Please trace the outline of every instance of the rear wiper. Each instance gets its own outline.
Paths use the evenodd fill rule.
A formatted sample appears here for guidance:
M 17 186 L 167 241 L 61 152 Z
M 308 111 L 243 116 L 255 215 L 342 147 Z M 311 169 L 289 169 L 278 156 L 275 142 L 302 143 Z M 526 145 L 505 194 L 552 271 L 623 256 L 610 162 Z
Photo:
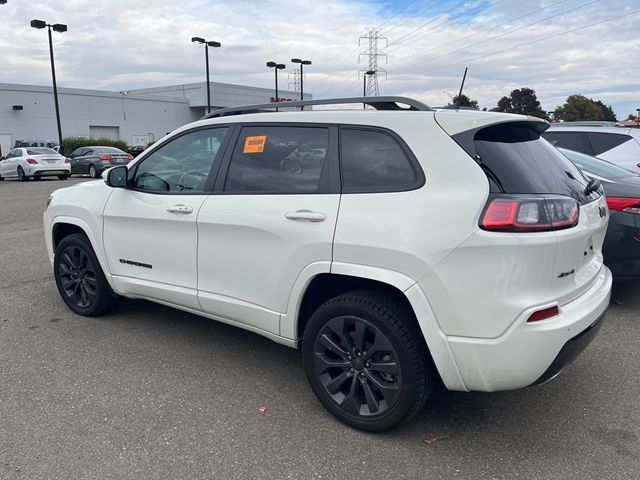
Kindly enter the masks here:
M 596 191 L 600 188 L 601 184 L 598 179 L 590 179 L 588 183 L 584 190 L 584 194 L 587 196 Z

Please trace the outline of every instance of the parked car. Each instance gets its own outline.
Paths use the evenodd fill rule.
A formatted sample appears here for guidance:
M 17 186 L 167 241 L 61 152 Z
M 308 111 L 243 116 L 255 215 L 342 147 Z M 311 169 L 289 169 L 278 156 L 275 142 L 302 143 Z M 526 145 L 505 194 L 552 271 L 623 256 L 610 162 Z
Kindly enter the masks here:
M 91 146 L 87 147 L 82 147 L 74 150 L 70 156 L 71 164 L 71 174 L 87 174 L 92 178 L 96 178 L 106 169 L 116 165 L 121 165 L 126 163 L 133 159 L 133 156 L 117 148 L 105 146 Z
M 49 148 L 39 147 L 28 147 L 26 148 L 16 148 L 10 151 L 7 156 L 0 161 L 0 179 L 16 177 L 20 180 L 25 181 L 31 178 L 39 179 L 46 176 L 56 176 L 63 181 L 68 178 L 70 174 L 70 165 L 68 159 Z
M 598 126 L 586 126 L 569 122 L 552 124 L 548 130 L 543 133 L 543 137 L 556 146 L 598 157 L 635 173 L 640 173 L 640 129 Z
M 631 173 L 606 161 L 584 154 L 561 148 L 560 150 L 589 177 L 597 179 L 601 182 L 604 188 L 608 206 L 611 213 L 609 224 L 603 247 L 603 253 L 605 262 L 612 272 L 614 280 L 640 280 L 640 175 Z
M 134 158 L 136 157 L 144 151 L 147 147 L 138 145 L 137 146 L 133 146 L 128 149 L 127 152 L 129 154 Z
M 356 428 L 371 431 L 388 429 L 421 410 L 438 377 L 449 390 L 486 392 L 519 388 L 549 381 L 589 343 L 602 324 L 611 292 L 611 273 L 604 264 L 601 249 L 609 217 L 605 199 L 570 161 L 539 136 L 549 125 L 542 120 L 517 115 L 466 110 L 434 110 L 415 100 L 393 96 L 289 103 L 290 107 L 363 102 L 380 110 L 315 110 L 251 113 L 273 108 L 273 104 L 222 109 L 175 131 L 129 164 L 108 169 L 105 180 L 53 192 L 44 215 L 46 244 L 60 295 L 71 311 L 88 316 L 103 314 L 115 305 L 117 296 L 147 299 L 253 331 L 282 344 L 301 349 L 306 376 L 319 401 L 337 418 Z

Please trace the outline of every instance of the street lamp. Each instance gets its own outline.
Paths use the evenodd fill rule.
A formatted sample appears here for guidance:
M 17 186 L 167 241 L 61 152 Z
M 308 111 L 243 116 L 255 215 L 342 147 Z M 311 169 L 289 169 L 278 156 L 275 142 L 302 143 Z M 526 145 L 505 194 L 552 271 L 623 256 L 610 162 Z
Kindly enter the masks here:
M 636 118 L 637 128 L 640 128 L 640 108 L 636 109 L 637 113 L 638 111 Z
M 214 41 L 207 41 L 203 38 L 199 37 L 192 37 L 191 42 L 203 44 L 205 45 L 206 72 L 207 96 L 207 113 L 211 113 L 210 85 L 209 62 L 208 47 L 216 48 L 221 47 L 221 43 Z
M 369 70 L 365 72 L 363 76 L 363 97 L 366 97 L 366 80 L 368 75 L 370 76 L 375 74 L 377 72 L 374 70 Z M 366 104 L 363 104 L 363 109 L 366 109 Z
M 278 70 L 282 70 L 286 67 L 285 64 L 279 64 L 275 62 L 271 61 L 267 62 L 266 61 L 266 66 L 270 68 L 274 68 L 275 76 L 275 102 L 277 103 L 279 102 L 278 93 Z M 278 109 L 276 106 L 276 111 L 278 111 Z
M 304 100 L 303 93 L 303 81 L 304 77 L 303 68 L 304 65 L 310 65 L 313 63 L 312 62 L 308 60 L 304 60 L 297 58 L 292 58 L 291 61 L 292 63 L 296 63 L 300 64 L 300 89 L 301 93 L 300 100 L 302 101 Z M 301 110 L 305 109 L 301 106 Z
M 52 74 L 54 99 L 57 123 L 59 142 L 60 149 L 62 147 L 62 137 L 60 115 L 55 70 L 54 59 L 51 30 L 61 33 L 67 32 L 67 25 L 63 24 L 49 24 L 41 20 L 34 19 L 30 21 L 30 26 L 37 29 L 42 29 L 46 27 L 48 28 L 48 35 L 50 58 Z

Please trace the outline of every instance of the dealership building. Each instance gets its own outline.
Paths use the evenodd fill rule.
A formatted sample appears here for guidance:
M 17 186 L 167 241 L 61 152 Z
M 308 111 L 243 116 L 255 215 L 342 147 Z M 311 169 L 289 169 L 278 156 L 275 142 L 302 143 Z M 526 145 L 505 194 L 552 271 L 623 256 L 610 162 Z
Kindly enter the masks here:
M 63 137 L 74 136 L 97 138 L 104 137 L 124 141 L 130 145 L 145 145 L 160 138 L 177 127 L 199 119 L 206 113 L 207 99 L 206 82 L 122 91 L 109 91 L 68 88 L 58 88 L 61 122 Z M 0 155 L 4 155 L 19 142 L 35 143 L 50 142 L 56 144 L 58 136 L 52 87 L 0 83 Z M 211 82 L 211 103 L 213 108 L 275 102 L 274 89 Z M 299 100 L 300 92 L 279 91 L 280 101 Z M 311 99 L 312 95 L 305 93 L 305 100 Z

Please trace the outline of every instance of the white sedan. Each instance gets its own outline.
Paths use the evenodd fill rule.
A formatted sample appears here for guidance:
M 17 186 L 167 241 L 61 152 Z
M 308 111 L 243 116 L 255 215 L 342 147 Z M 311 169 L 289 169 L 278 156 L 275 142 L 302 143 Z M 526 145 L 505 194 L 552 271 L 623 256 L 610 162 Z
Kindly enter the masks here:
M 32 147 L 26 147 L 24 148 L 16 148 L 10 151 L 8 155 L 0 160 L 0 180 L 7 178 L 14 177 L 20 180 L 25 181 L 31 178 L 40 178 L 46 176 L 56 176 L 63 181 L 70 176 L 70 160 L 50 148 Z

